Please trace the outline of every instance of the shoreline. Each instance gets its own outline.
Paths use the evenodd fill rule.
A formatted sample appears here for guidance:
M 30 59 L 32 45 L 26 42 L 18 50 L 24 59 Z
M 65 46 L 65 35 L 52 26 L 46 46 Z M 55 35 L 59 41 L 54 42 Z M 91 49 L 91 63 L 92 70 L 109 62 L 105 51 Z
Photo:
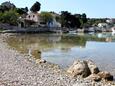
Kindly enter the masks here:
M 4 38 L 5 37 L 9 36 L 9 34 L 0 34 L 0 52 L 1 50 L 0 59 L 0 71 L 0 85 L 5 86 L 9 85 L 10 86 L 42 86 L 93 86 L 91 85 L 97 86 L 115 86 L 115 84 L 113 85 L 113 82 L 109 83 L 105 83 L 104 81 L 100 82 L 94 82 L 88 81 L 78 77 L 79 78 L 74 79 L 70 77 L 67 75 L 65 70 L 60 68 L 56 65 L 48 62 L 39 64 L 35 63 L 35 60 L 26 55 L 24 55 L 16 51 L 17 50 L 12 49 L 5 43 Z M 77 85 L 73 85 L 76 84 L 77 82 Z

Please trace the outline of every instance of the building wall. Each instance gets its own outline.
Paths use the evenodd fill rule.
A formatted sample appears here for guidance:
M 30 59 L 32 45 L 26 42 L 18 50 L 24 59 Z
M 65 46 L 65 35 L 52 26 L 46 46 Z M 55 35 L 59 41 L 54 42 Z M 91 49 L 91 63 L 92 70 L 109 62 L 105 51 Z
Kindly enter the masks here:
M 25 18 L 22 18 L 23 20 L 22 21 L 24 23 L 24 27 L 39 27 L 39 26 L 43 26 L 44 27 L 44 26 L 48 26 L 48 27 L 61 27 L 61 24 L 59 22 L 56 21 L 55 16 L 53 15 L 53 20 L 49 22 L 47 22 L 46 24 L 43 24 L 44 21 L 43 20 L 38 13 L 32 13 L 32 12 L 28 13 L 28 15 L 27 14 Z M 29 23 L 29 20 L 33 21 L 34 23 L 31 24 L 31 23 Z M 27 20 L 27 21 L 24 21 L 24 20 Z M 22 26 L 19 24 L 19 26 Z M 28 21 L 28 22 L 27 22 Z
M 38 13 L 29 13 L 26 17 L 27 20 L 32 20 L 36 22 L 39 22 L 39 18 Z

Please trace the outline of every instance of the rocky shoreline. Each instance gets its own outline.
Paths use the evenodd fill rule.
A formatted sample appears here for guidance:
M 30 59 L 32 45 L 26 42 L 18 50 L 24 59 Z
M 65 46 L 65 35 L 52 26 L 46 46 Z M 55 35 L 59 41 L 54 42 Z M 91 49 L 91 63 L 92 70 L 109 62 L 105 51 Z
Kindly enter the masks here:
M 79 77 L 74 78 L 69 76 L 65 70 L 58 67 L 58 65 L 53 64 L 46 62 L 38 63 L 37 64 L 35 60 L 27 55 L 20 54 L 20 53 L 10 48 L 9 47 L 5 42 L 4 38 L 10 35 L 8 34 L 0 34 L 0 67 L 0 86 L 115 86 L 115 83 L 113 82 L 107 82 L 103 80 L 99 82 L 91 81 L 92 80 L 87 80 L 84 78 L 77 76 Z

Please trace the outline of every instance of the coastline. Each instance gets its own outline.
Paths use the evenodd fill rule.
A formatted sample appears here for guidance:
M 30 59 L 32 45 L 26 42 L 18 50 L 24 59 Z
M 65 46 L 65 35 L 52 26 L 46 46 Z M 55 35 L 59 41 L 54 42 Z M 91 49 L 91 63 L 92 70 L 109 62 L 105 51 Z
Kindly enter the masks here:
M 0 34 L 0 52 L 1 50 L 0 59 L 0 71 L 0 85 L 3 86 L 21 86 L 94 86 L 115 86 L 115 84 L 112 82 L 105 83 L 104 81 L 100 82 L 93 82 L 86 80 L 83 79 L 78 77 L 79 78 L 74 79 L 68 76 L 65 70 L 59 68 L 57 65 L 46 62 L 46 63 L 39 64 L 35 63 L 35 60 L 26 55 L 21 54 L 15 50 L 11 49 L 5 42 L 4 38 L 10 35 L 8 34 L 4 33 L 6 34 Z

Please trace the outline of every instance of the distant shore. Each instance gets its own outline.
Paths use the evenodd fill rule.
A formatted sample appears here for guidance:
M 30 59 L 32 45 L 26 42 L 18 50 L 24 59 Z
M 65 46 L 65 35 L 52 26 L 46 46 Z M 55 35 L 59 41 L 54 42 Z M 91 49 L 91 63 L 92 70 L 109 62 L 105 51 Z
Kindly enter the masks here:
M 9 25 L 11 24 L 0 23 L 0 32 L 3 33 L 50 33 L 48 32 L 53 33 L 68 33 L 70 31 L 74 31 L 79 33 L 80 32 L 84 33 L 93 32 L 112 32 L 112 30 L 111 29 L 103 30 L 99 29 L 99 27 L 94 27 L 84 28 L 80 29 L 82 28 L 70 28 L 64 27 L 66 28 L 62 27 L 58 28 L 59 27 L 51 27 L 53 28 L 45 27 L 30 27 L 22 28 L 17 26 Z
M 15 50 L 10 48 L 5 41 L 5 37 L 7 37 L 11 34 L 6 33 L 4 34 L 0 34 L 0 60 L 0 66 L 0 85 L 3 86 L 34 86 L 94 86 L 115 86 L 115 84 L 113 82 L 109 82 L 107 83 L 103 81 L 99 82 L 92 82 L 88 80 L 83 80 L 85 79 L 79 78 L 80 77 L 74 79 L 68 76 L 68 75 L 64 69 L 60 69 L 58 66 L 47 62 L 38 64 L 39 63 L 36 63 L 35 59 L 32 58 L 27 55 L 20 54 L 20 53 Z

